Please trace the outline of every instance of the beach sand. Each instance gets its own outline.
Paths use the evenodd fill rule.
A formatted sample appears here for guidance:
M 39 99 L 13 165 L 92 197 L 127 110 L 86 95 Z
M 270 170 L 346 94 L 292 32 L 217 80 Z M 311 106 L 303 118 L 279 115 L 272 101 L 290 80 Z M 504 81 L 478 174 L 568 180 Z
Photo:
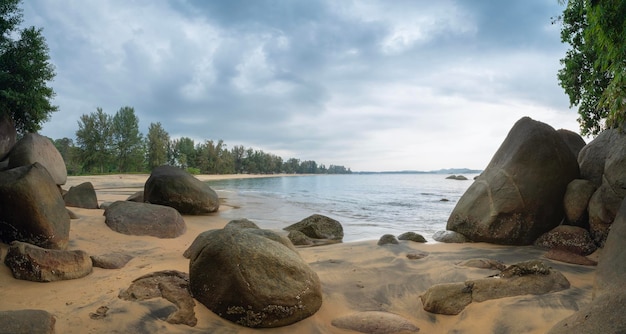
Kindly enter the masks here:
M 456 244 L 401 242 L 397 245 L 378 246 L 375 240 L 298 249 L 302 257 L 321 278 L 324 304 L 316 314 L 290 326 L 267 329 L 248 329 L 222 319 L 196 301 L 195 311 L 198 322 L 195 327 L 169 324 L 163 320 L 176 308 L 163 298 L 141 301 L 126 301 L 118 298 L 118 294 L 140 276 L 162 270 L 188 271 L 189 261 L 181 255 L 200 232 L 223 227 L 228 222 L 217 214 L 184 217 L 187 227 L 186 233 L 176 239 L 162 239 L 146 236 L 128 236 L 114 232 L 104 224 L 103 210 L 69 208 L 81 218 L 71 221 L 70 250 L 81 249 L 92 255 L 120 252 L 131 254 L 135 257 L 122 269 L 94 268 L 92 274 L 80 279 L 46 283 L 38 283 L 14 279 L 8 267 L 0 265 L 0 310 L 41 309 L 56 315 L 56 333 L 356 333 L 335 327 L 330 323 L 335 318 L 363 311 L 386 311 L 402 316 L 419 328 L 421 333 L 544 333 L 556 323 L 590 302 L 595 268 L 560 263 L 543 258 L 544 251 L 531 247 L 513 247 L 476 243 Z M 434 284 L 457 282 L 494 275 L 498 271 L 459 266 L 458 262 L 473 258 L 488 258 L 511 264 L 531 259 L 541 259 L 565 275 L 572 285 L 568 290 L 537 296 L 529 295 L 472 303 L 457 316 L 437 315 L 424 311 L 419 296 Z M 99 176 L 69 177 L 64 189 L 88 181 L 93 182 L 100 203 L 122 200 L 142 188 L 148 175 Z M 93 319 L 89 316 L 102 306 L 109 307 L 105 318 Z M 251 175 L 219 176 L 202 175 L 197 177 L 202 180 L 232 177 L 256 177 Z M 427 253 L 426 258 L 408 259 L 408 253 Z M 236 210 L 228 206 L 227 197 L 219 210 Z M 0 244 L 3 262 L 8 245 Z

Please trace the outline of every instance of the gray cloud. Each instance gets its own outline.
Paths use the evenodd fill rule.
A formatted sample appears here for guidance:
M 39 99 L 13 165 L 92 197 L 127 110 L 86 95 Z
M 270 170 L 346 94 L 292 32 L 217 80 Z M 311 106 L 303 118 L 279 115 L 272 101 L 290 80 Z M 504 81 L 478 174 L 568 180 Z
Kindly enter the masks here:
M 550 25 L 550 18 L 563 10 L 558 3 L 540 0 L 512 2 L 490 1 L 449 1 L 427 2 L 405 1 L 212 1 L 128 2 L 122 1 L 90 2 L 34 0 L 24 4 L 26 24 L 43 27 L 57 71 L 54 87 L 60 109 L 44 127 L 43 133 L 55 138 L 74 137 L 79 115 L 93 112 L 98 105 L 111 114 L 124 105 L 134 106 L 145 133 L 150 122 L 161 122 L 172 137 L 187 136 L 197 140 L 224 139 L 227 144 L 251 146 L 281 155 L 349 166 L 356 170 L 423 169 L 462 167 L 483 168 L 512 124 L 525 114 L 555 126 L 576 129 L 576 113 L 567 109 L 567 101 L 555 78 L 565 47 L 559 43 L 559 27 Z

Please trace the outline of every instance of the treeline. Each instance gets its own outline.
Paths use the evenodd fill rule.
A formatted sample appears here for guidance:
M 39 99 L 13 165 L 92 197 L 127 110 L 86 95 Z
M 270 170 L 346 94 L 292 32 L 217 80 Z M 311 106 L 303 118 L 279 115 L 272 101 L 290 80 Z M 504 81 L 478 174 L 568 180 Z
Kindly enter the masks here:
M 236 174 L 240 173 L 259 174 L 293 173 L 304 174 L 344 174 L 351 173 L 350 169 L 343 166 L 331 165 L 327 167 L 310 160 L 304 161 L 294 158 L 286 160 L 276 155 L 251 148 L 236 146 L 229 149 L 223 140 L 207 140 L 197 143 L 193 139 L 186 137 L 171 139 L 169 135 L 160 122 L 150 124 L 146 137 L 139 130 L 139 121 L 132 107 L 122 107 L 112 116 L 106 113 L 100 108 L 90 114 L 83 114 L 78 121 L 79 128 L 76 133 L 75 141 L 69 138 L 53 139 L 54 144 L 64 158 L 70 175 L 89 174 L 148 172 L 158 166 L 166 164 L 180 167 L 194 174 Z

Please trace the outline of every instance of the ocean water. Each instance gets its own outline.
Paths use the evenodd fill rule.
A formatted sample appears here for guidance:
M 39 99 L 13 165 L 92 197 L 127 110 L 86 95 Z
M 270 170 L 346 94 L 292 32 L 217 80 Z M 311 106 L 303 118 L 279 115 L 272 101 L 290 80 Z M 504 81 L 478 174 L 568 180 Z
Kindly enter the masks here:
M 272 229 L 281 229 L 313 214 L 322 214 L 337 220 L 342 224 L 344 231 L 344 241 L 377 240 L 384 234 L 398 235 L 408 231 L 420 233 L 431 242 L 435 231 L 445 230 L 447 220 L 456 203 L 471 184 L 475 175 L 467 174 L 468 181 L 451 180 L 444 174 L 348 174 L 337 175 L 293 176 L 209 181 L 208 184 L 235 209 L 219 212 L 220 216 L 229 219 L 247 218 L 257 223 L 261 228 Z

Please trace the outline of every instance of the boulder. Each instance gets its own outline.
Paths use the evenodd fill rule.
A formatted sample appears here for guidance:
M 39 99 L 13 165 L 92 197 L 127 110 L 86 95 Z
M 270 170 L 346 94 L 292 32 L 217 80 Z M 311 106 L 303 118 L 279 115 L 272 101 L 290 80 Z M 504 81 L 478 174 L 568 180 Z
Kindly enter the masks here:
M 303 233 L 307 236 L 314 239 L 321 239 L 342 240 L 344 235 L 342 225 L 337 220 L 318 214 L 314 214 L 296 223 L 284 228 L 287 231 L 299 231 Z
M 576 159 L 559 134 L 549 125 L 524 117 L 515 124 L 485 170 L 459 199 L 447 222 L 447 229 L 461 233 L 473 241 L 517 245 L 530 245 L 542 234 L 559 225 L 564 215 L 563 200 L 567 185 L 579 176 L 579 168 Z
M 320 308 L 322 301 L 321 285 L 318 276 L 299 255 L 296 250 L 276 241 L 282 237 L 270 231 L 259 234 L 257 229 L 231 229 L 212 230 L 207 232 L 202 240 L 203 245 L 190 252 L 190 289 L 194 298 L 221 317 L 246 327 L 276 327 L 289 325 L 312 315 Z M 272 238 L 268 238 L 270 232 L 276 235 Z
M 577 157 L 582 149 L 586 144 L 583 138 L 578 134 L 572 131 L 564 129 L 560 129 L 556 131 L 561 137 L 575 157 Z
M 17 134 L 16 129 L 13 121 L 8 114 L 0 114 L 0 161 L 4 160 L 12 148 L 16 144 Z
M 420 329 L 407 319 L 399 315 L 387 312 L 377 311 L 367 311 L 363 312 L 359 312 L 336 318 L 331 321 L 332 325 L 338 328 L 345 329 L 362 333 L 375 334 L 408 333 L 417 333 Z
M 579 265 L 592 266 L 596 266 L 597 262 L 582 255 L 574 253 L 569 251 L 557 249 L 550 249 L 544 256 L 545 258 L 556 261 L 573 264 Z
M 588 231 L 580 227 L 565 225 L 560 225 L 540 236 L 535 242 L 536 246 L 547 249 L 555 249 L 568 251 L 577 254 L 585 256 L 594 252 L 597 248 Z
M 92 255 L 91 258 L 94 267 L 97 267 L 105 269 L 119 269 L 125 266 L 134 256 L 128 254 L 116 252 L 112 253 L 97 255 Z
M 10 269 L 16 279 L 28 280 L 38 282 L 48 282 L 81 278 L 92 272 L 92 263 L 90 258 L 84 251 L 78 250 L 71 251 L 46 249 L 23 242 L 15 241 L 10 244 L 7 254 L 5 258 L 5 263 Z
M 377 243 L 379 246 L 390 244 L 399 244 L 399 242 L 397 238 L 394 235 L 390 234 L 386 234 L 382 236 L 381 236 Z
M 71 187 L 63 196 L 64 201 L 66 206 L 73 207 L 83 208 L 88 209 L 98 209 L 98 203 L 97 196 L 92 183 L 90 182 L 85 182 L 75 186 Z
M 576 179 L 568 184 L 564 197 L 564 207 L 566 222 L 569 225 L 577 226 L 585 228 L 589 228 L 589 217 L 587 209 L 591 198 L 597 188 L 590 180 Z
M 462 234 L 457 232 L 451 231 L 438 231 L 433 234 L 433 239 L 436 241 L 446 243 L 464 243 L 470 241 Z
M 314 242 L 312 238 L 310 238 L 303 233 L 299 231 L 295 230 L 288 232 L 287 238 L 291 241 L 293 245 L 298 246 L 310 246 L 314 245 Z
M 116 232 L 129 235 L 143 235 L 152 236 L 160 238 L 174 238 L 183 234 L 186 230 L 186 225 L 181 215 L 173 208 L 166 206 L 144 203 L 125 201 L 116 201 L 106 208 L 104 212 L 105 220 L 106 225 Z
M 49 312 L 42 310 L 25 309 L 27 310 L 20 310 L 0 311 L 0 328 L 2 333 L 23 334 L 55 334 L 55 328 L 56 318 Z
M 232 228 L 241 229 L 251 228 L 254 229 L 259 229 L 258 225 L 252 221 L 245 218 L 241 219 L 237 219 L 229 221 L 224 227 L 226 229 Z
M 41 247 L 53 249 L 64 249 L 68 246 L 70 226 L 70 218 L 61 195 L 56 184 L 44 166 L 38 163 L 0 172 L 0 241 L 7 243 L 16 240 L 27 242 Z
M 602 185 L 595 191 L 590 200 L 588 205 L 589 223 L 589 229 L 593 239 L 601 247 L 602 247 L 607 237 L 612 224 L 614 220 L 621 202 L 623 198 L 621 193 L 615 191 L 613 186 L 609 185 L 607 180 L 603 179 Z
M 195 303 L 189 291 L 189 275 L 175 270 L 161 271 L 148 274 L 135 279 L 127 289 L 121 291 L 118 296 L 121 300 L 138 301 L 161 297 L 171 302 L 177 307 L 176 311 L 167 316 L 166 322 L 173 324 L 182 324 L 193 327 L 197 324 L 197 319 L 194 311 Z
M 218 211 L 219 207 L 219 201 L 217 193 L 206 184 L 180 168 L 165 165 L 154 168 L 144 187 L 144 200 L 149 203 L 163 205 L 173 207 L 182 214 L 189 214 L 193 215 L 209 213 Z
M 604 172 L 606 159 L 612 146 L 618 142 L 620 137 L 618 129 L 607 129 L 602 132 L 582 149 L 581 150 L 578 156 L 578 162 L 580 166 L 580 174 L 581 178 L 591 181 L 598 187 L 602 184 L 602 179 Z
M 142 191 L 138 191 L 131 195 L 125 200 L 130 201 L 143 203 L 144 201 L 144 192 Z
M 426 243 L 427 241 L 423 236 L 417 233 L 413 232 L 405 232 L 397 237 L 398 240 L 407 240 L 420 243 Z
M 531 260 L 512 265 L 503 270 L 498 275 L 457 283 L 447 283 L 434 285 L 430 288 L 420 297 L 422 301 L 424 310 L 432 313 L 452 315 L 458 314 L 468 305 L 472 302 L 483 302 L 488 300 L 530 294 L 537 295 L 564 290 L 570 287 L 569 281 L 559 272 L 553 270 L 544 263 L 537 260 Z
M 14 146 L 8 156 L 9 162 L 8 169 L 30 165 L 37 162 L 44 166 L 48 171 L 57 185 L 62 185 L 66 183 L 67 177 L 67 171 L 65 163 L 60 153 L 48 138 L 34 133 L 30 133 L 23 136 Z

